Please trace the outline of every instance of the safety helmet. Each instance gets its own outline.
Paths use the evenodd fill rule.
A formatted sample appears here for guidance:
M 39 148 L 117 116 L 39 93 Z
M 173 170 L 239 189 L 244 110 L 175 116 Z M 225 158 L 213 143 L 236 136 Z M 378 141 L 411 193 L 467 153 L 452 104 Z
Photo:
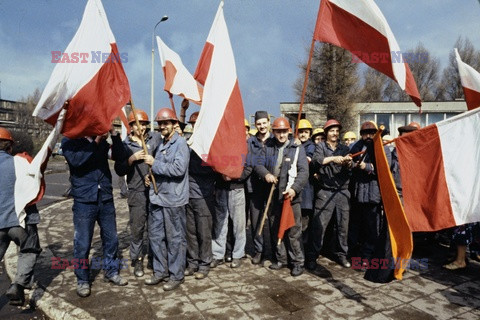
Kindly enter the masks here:
M 244 123 L 246 128 L 250 129 L 250 125 L 247 119 L 244 119 Z
M 338 126 L 341 131 L 342 127 L 341 125 L 337 120 L 333 119 L 330 119 L 325 123 L 323 128 L 325 133 L 328 132 L 329 129 L 336 126 L 337 128 Z
M 287 119 L 283 117 L 279 117 L 274 120 L 272 127 L 273 130 L 290 129 L 291 129 L 290 125 Z
M 249 131 L 249 135 L 253 136 L 257 134 L 256 133 L 259 131 L 255 128 L 251 128 Z
M 146 122 L 150 123 L 147 113 L 142 110 L 138 110 L 138 109 L 130 113 L 128 117 L 128 124 L 130 125 L 135 122 L 134 113 L 135 112 L 136 115 L 139 122 Z
M 343 140 L 350 139 L 357 139 L 357 137 L 355 133 L 351 131 L 349 131 L 345 133 L 343 137 Z
M 193 133 L 193 128 L 191 124 L 187 124 L 183 130 L 183 133 Z
M 417 130 L 421 128 L 421 125 L 417 122 L 412 122 L 406 126 L 399 127 L 398 129 L 399 133 L 404 133 L 413 131 Z
M 361 134 L 366 131 L 375 131 L 375 133 L 378 129 L 378 128 L 375 122 L 371 121 L 365 121 L 361 126 L 360 130 L 360 134 Z
M 393 140 L 393 137 L 390 135 L 384 135 L 382 138 L 382 140 L 389 141 Z
M 189 123 L 195 123 L 197 120 L 199 114 L 198 110 L 197 112 L 195 112 L 191 114 L 189 119 L 188 122 Z
M 155 121 L 159 122 L 162 121 L 169 121 L 167 120 L 174 121 L 178 121 L 178 119 L 173 110 L 169 108 L 163 108 L 159 110 L 156 116 Z
M 313 128 L 310 122 L 306 119 L 301 119 L 298 124 L 298 128 L 299 130 L 302 129 L 308 129 L 312 130 Z
M 312 137 L 313 138 L 318 135 L 320 134 L 324 135 L 324 129 L 322 128 L 317 128 L 313 130 Z
M 13 142 L 14 141 L 12 136 L 10 132 L 6 129 L 2 127 L 0 127 L 0 140 L 8 140 Z

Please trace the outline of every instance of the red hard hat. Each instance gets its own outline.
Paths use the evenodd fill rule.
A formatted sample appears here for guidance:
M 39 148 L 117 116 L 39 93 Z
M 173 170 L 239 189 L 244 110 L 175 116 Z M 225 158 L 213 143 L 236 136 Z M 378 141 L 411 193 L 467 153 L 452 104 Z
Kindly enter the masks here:
M 342 127 L 340 123 L 336 120 L 334 119 L 330 119 L 325 123 L 323 128 L 325 133 L 332 127 L 339 127 L 340 131 L 342 128 Z
M 8 140 L 13 142 L 14 141 L 12 136 L 10 132 L 7 129 L 0 127 L 0 140 Z
M 151 122 L 149 121 L 147 113 L 142 110 L 136 110 L 135 109 L 135 113 L 139 122 L 149 122 L 147 123 Z M 134 113 L 134 112 L 131 112 L 128 117 L 128 123 L 131 124 L 134 122 L 135 122 Z
M 155 121 L 159 122 L 160 121 L 169 121 L 167 120 L 174 121 L 178 121 L 178 119 L 175 114 L 173 110 L 169 108 L 163 108 L 159 110 L 156 116 Z
M 188 123 L 195 123 L 197 120 L 199 114 L 198 110 L 197 112 L 192 113 L 188 121 Z
M 272 127 L 273 130 L 280 129 L 291 129 L 289 122 L 286 118 L 282 117 L 279 117 L 274 120 Z

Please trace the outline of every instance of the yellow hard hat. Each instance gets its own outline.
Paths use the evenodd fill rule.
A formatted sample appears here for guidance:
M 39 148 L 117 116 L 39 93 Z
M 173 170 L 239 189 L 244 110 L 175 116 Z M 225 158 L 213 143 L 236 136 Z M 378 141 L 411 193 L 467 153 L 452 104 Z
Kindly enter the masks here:
M 259 131 L 255 128 L 253 128 L 249 130 L 249 135 L 253 136 L 257 134 L 256 133 Z
M 250 129 L 250 125 L 247 119 L 244 119 L 245 128 L 246 127 Z
M 310 122 L 306 119 L 301 119 L 298 124 L 298 128 L 299 130 L 302 129 L 313 129 L 313 128 Z
M 350 139 L 357 139 L 357 137 L 355 133 L 351 131 L 349 131 L 345 133 L 343 139 L 343 140 Z
M 316 135 L 323 134 L 324 134 L 324 129 L 322 128 L 318 128 L 314 129 L 312 134 L 312 138 L 316 136 Z

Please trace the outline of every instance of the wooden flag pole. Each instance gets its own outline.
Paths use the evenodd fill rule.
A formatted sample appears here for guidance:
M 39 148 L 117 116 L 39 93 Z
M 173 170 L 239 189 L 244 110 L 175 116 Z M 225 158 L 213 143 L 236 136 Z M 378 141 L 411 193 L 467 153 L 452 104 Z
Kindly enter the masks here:
M 296 126 L 295 133 L 295 139 L 298 135 L 298 124 L 300 121 L 303 108 L 304 101 L 306 92 L 306 90 L 308 83 L 309 74 L 311 66 L 312 57 L 313 57 L 315 43 L 315 39 L 312 38 L 312 41 L 310 50 L 309 57 L 305 74 L 305 77 L 302 92 L 299 109 Z
M 175 115 L 176 116 L 177 116 L 174 103 L 173 99 L 173 95 L 169 93 L 168 96 L 169 94 L 169 98 L 171 106 L 171 107 Z
M 259 237 L 262 234 L 264 225 L 267 217 L 267 213 L 268 213 L 271 202 L 275 188 L 275 183 L 273 183 L 271 188 L 267 202 L 262 219 L 260 227 L 258 233 Z
M 139 121 L 137 117 L 136 110 L 132 99 L 130 99 L 131 107 L 131 112 L 133 113 L 136 125 L 139 129 L 141 127 Z M 149 166 L 149 174 L 154 190 L 155 194 L 158 194 L 158 191 L 155 178 L 151 169 L 151 166 Z M 140 137 L 142 144 L 143 151 L 147 154 L 148 154 L 148 150 L 146 145 L 145 142 L 143 133 L 140 130 Z M 153 122 L 153 119 L 150 120 Z

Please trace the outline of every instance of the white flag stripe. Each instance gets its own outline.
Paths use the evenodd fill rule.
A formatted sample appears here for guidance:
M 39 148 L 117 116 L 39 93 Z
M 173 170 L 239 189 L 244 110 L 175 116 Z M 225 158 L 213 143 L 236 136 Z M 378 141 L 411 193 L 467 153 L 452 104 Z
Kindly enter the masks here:
M 459 73 L 462 86 L 480 93 L 480 73 L 470 66 L 462 61 L 457 49 L 455 47 L 455 52 Z

